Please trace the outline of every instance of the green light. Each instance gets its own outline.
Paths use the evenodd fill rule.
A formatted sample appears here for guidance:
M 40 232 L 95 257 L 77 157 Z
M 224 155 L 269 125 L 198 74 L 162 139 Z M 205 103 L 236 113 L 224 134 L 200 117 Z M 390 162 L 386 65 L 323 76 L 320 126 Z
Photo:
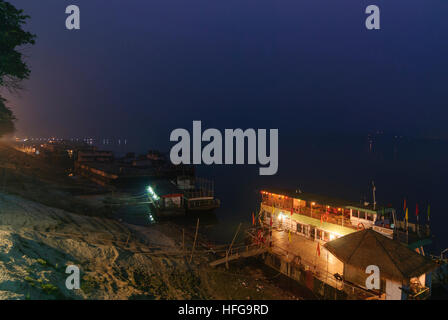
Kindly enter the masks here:
M 156 193 L 154 191 L 151 186 L 148 186 L 147 189 L 148 192 L 151 197 L 152 198 L 154 199 L 152 200 L 158 200 L 160 199 Z

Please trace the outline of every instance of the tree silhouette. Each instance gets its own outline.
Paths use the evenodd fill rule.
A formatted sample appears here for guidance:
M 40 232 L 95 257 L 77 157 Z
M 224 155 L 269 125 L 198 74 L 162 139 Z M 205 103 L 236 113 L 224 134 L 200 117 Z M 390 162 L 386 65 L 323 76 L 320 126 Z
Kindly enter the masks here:
M 23 55 L 19 50 L 21 47 L 35 43 L 35 35 L 23 30 L 23 26 L 29 18 L 23 11 L 16 8 L 8 2 L 0 0 L 0 88 L 5 88 L 11 91 L 16 91 L 22 88 L 20 86 L 21 81 L 28 78 L 30 74 L 30 70 L 25 61 Z M 11 110 L 5 104 L 6 100 L 0 96 L 0 136 L 14 131 L 14 122 L 15 118 Z
M 0 137 L 6 134 L 8 134 L 14 132 L 15 128 L 14 124 L 15 118 L 12 111 L 7 107 L 6 108 L 5 102 L 6 100 L 1 97 L 0 98 Z

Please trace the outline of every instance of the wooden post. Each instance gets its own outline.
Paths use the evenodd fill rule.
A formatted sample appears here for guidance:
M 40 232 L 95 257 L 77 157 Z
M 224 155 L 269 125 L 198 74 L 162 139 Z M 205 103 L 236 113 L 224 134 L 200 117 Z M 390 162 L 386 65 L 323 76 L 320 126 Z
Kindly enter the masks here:
M 240 223 L 235 234 L 233 239 L 230 245 L 228 250 L 226 252 L 226 269 L 230 268 L 229 267 L 228 262 L 228 257 L 231 249 L 238 234 L 241 226 L 241 223 Z
M 193 256 L 195 248 L 198 232 L 199 224 L 199 219 L 198 217 L 196 228 L 195 236 L 192 250 L 190 259 L 189 263 L 191 263 Z
M 6 168 L 3 168 L 3 192 L 5 191 L 6 183 L 6 177 L 7 173 L 6 172 Z
M 128 245 L 129 240 L 130 240 L 131 233 L 130 229 L 129 232 L 126 242 L 125 246 L 127 247 Z
M 182 244 L 182 248 L 183 254 L 185 257 L 185 230 L 183 227 L 182 232 L 183 230 Z
M 326 269 L 326 277 L 324 289 L 324 298 L 325 296 L 325 291 L 327 286 L 329 286 L 328 281 L 328 262 L 329 254 L 328 250 L 326 250 L 327 254 Z

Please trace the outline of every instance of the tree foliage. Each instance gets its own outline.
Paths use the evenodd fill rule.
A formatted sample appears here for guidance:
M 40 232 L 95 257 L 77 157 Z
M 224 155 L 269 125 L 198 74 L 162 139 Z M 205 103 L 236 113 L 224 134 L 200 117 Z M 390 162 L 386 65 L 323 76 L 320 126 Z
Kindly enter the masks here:
M 19 82 L 29 77 L 30 71 L 26 63 L 25 64 L 23 54 L 16 48 L 30 44 L 34 44 L 35 40 L 35 36 L 29 32 L 23 30 L 22 28 L 29 16 L 25 15 L 22 10 L 17 9 L 9 3 L 2 0 L 0 0 L 0 86 L 5 86 L 11 88 L 16 88 Z
M 12 111 L 5 105 L 6 100 L 1 97 L 0 98 L 0 137 L 6 134 L 8 134 L 13 133 L 15 129 L 15 125 L 14 124 L 15 118 Z
M 35 44 L 35 35 L 23 30 L 23 26 L 29 18 L 23 11 L 16 8 L 8 2 L 0 0 L 0 88 L 6 88 L 13 91 L 20 89 L 20 82 L 30 76 L 30 70 L 24 59 L 23 53 L 20 50 L 23 46 Z M 14 116 L 11 110 L 5 104 L 6 100 L 0 96 L 0 136 L 14 131 Z

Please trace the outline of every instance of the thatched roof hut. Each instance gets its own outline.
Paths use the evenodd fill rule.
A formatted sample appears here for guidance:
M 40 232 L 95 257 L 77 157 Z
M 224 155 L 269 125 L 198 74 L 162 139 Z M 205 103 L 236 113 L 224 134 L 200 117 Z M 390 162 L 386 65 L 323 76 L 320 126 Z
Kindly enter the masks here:
M 408 280 L 415 277 L 418 277 L 435 269 L 438 266 L 428 258 L 410 249 L 406 246 L 395 240 L 390 239 L 371 229 L 367 229 L 362 231 L 352 233 L 332 241 L 326 243 L 324 247 L 345 264 L 365 272 L 366 267 L 370 265 L 375 265 L 379 267 L 382 277 L 398 281 Z

